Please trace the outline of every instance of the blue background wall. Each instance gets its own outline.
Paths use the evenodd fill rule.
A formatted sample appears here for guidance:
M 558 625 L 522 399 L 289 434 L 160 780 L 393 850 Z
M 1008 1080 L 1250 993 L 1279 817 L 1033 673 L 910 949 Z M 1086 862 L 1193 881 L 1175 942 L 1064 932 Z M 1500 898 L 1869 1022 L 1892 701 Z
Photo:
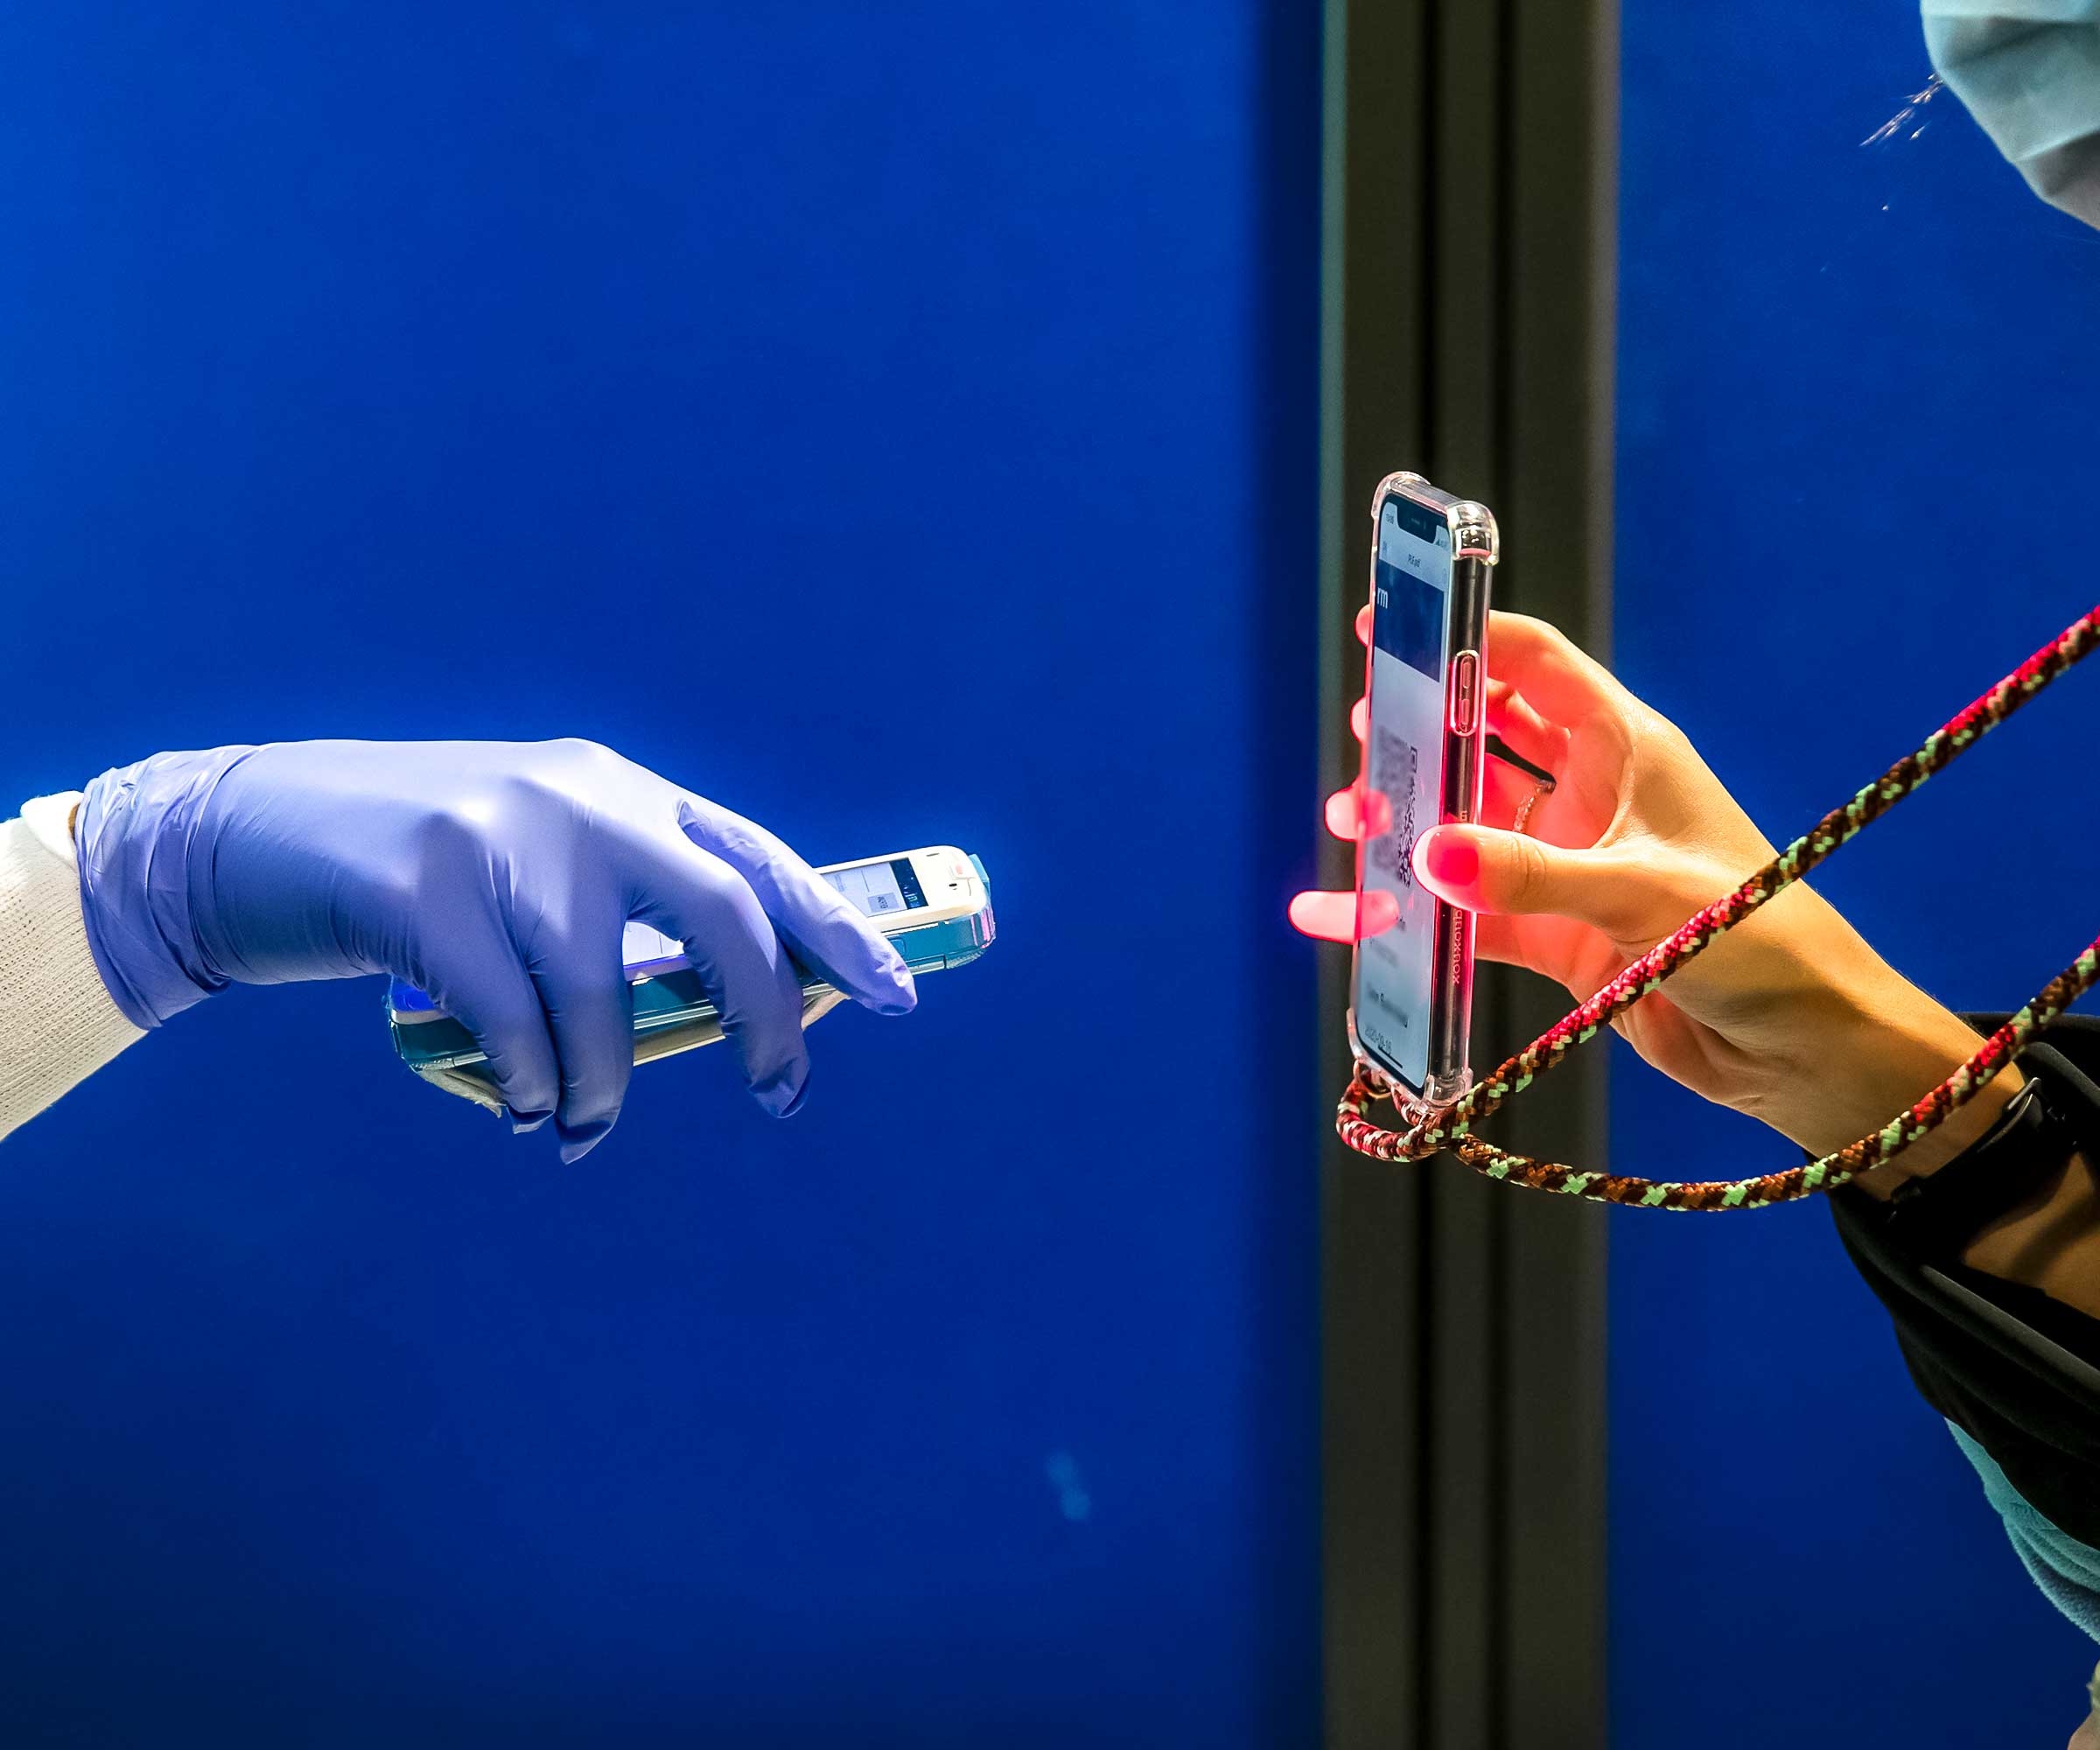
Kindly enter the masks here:
M 372 984 L 232 994 L 185 1017 L 6 1144 L 0 1180 L 0 1708 L 9 1742 L 876 1743 L 1304 1742 L 1317 1726 L 1310 957 L 1282 922 L 1311 846 L 1318 17 L 1269 0 L 1177 7 L 382 5 L 364 4 L 15 7 L 1 23 L 0 571 L 8 597 L 0 795 L 61 788 L 159 747 L 302 735 L 597 737 L 769 823 L 820 861 L 952 838 L 989 862 L 1004 934 L 979 967 L 927 984 L 914 1019 L 825 1022 L 807 1112 L 776 1126 L 709 1054 L 641 1072 L 620 1131 L 580 1169 L 418 1084 L 390 1059 Z M 1231 1095 L 1161 1106 L 1152 1077 L 1195 1064 Z
M 1950 96 L 1932 102 L 1922 137 L 1864 150 L 1859 144 L 1929 72 L 1909 0 L 1736 10 L 1629 0 L 1625 10 L 1616 657 L 1628 682 L 1685 729 L 1772 836 L 1788 838 L 2092 603 L 2096 455 L 2100 455 L 2100 237 L 2036 203 Z M 1844 1258 L 1824 1212 L 1814 1206 L 1719 1222 L 1625 1214 L 1612 1228 L 1614 1745 L 1621 1750 L 1789 1745 L 2057 1743 L 2072 1729 L 2094 1651 L 2026 1583 L 1959 1453 L 1908 1386 L 1885 1320 Z M 2093 934 L 2090 872 L 2099 841 L 2082 763 L 2100 703 L 2092 676 L 2074 681 L 1845 851 L 1817 884 L 1899 967 L 1957 1007 L 2014 1006 Z M 1622 1172 L 1676 1167 L 1685 1141 L 1702 1176 L 1765 1170 L 1788 1145 L 1679 1094 L 1626 1054 L 1614 1082 L 1614 1159 Z M 1998 519 L 2015 502 L 2032 536 L 2009 548 Z M 1740 613 L 1718 640 L 1701 641 L 1701 617 Z M 1748 1649 L 1772 1664 L 1746 1677 L 1733 1664 Z

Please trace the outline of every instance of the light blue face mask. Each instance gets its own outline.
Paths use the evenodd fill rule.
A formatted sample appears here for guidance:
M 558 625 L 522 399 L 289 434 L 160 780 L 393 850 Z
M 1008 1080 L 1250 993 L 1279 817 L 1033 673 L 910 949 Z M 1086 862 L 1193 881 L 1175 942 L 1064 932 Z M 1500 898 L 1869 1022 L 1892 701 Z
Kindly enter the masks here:
M 1922 0 L 1928 51 L 1942 78 L 2042 199 L 2088 222 L 2100 227 L 2100 0 Z

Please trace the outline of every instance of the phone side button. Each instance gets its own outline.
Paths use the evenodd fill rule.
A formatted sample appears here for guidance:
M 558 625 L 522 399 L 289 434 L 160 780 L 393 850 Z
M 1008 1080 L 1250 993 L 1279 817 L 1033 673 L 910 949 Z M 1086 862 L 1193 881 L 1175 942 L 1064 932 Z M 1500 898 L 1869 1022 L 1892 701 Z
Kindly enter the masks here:
M 1449 724 L 1452 734 L 1471 736 L 1478 727 L 1480 709 L 1479 666 L 1478 654 L 1472 650 L 1462 650 L 1453 659 L 1449 708 Z

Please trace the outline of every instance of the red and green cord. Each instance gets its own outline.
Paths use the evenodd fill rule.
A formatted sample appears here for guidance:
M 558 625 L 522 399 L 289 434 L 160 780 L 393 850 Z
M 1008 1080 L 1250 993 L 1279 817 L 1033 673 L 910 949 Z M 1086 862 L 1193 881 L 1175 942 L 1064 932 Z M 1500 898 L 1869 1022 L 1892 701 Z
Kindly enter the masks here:
M 2100 977 L 2100 938 L 2090 944 L 1946 1079 L 1881 1129 L 1804 1166 L 1734 1181 L 1669 1181 L 1592 1172 L 1538 1161 L 1499 1148 L 1471 1133 L 1474 1124 L 1494 1112 L 1583 1043 L 1952 761 L 2100 644 L 2100 607 L 2095 607 L 1840 808 L 1830 813 L 1731 893 L 1708 906 L 1454 1102 L 1397 1130 L 1381 1128 L 1364 1116 L 1368 1104 L 1391 1092 L 1373 1083 L 1361 1062 L 1337 1110 L 1337 1130 L 1351 1149 L 1381 1160 L 1420 1159 L 1447 1150 L 1484 1176 L 1550 1193 L 1634 1207 L 1703 1211 L 1762 1208 L 1833 1189 L 1890 1160 L 1935 1129 L 1992 1081 L 2023 1046 Z

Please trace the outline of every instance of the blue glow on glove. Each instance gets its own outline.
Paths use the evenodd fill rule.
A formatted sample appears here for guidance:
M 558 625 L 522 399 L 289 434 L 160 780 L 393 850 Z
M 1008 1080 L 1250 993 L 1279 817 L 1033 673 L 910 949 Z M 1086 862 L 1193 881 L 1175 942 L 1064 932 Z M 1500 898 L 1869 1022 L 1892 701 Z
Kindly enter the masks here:
M 396 744 L 334 740 L 163 754 L 97 779 L 87 788 L 75 826 L 88 944 L 115 1002 L 140 1027 L 152 1027 L 230 983 L 262 984 L 387 973 L 416 984 L 474 1033 L 515 1122 L 527 1126 L 554 1117 L 565 1160 L 580 1158 L 612 1127 L 632 1070 L 631 994 L 620 958 L 624 925 L 640 919 L 679 941 L 718 1009 L 752 1093 L 783 1116 L 801 1103 L 809 1068 L 802 1028 L 801 967 L 881 1013 L 906 1013 L 916 1003 L 911 973 L 872 923 L 770 832 L 590 742 Z

